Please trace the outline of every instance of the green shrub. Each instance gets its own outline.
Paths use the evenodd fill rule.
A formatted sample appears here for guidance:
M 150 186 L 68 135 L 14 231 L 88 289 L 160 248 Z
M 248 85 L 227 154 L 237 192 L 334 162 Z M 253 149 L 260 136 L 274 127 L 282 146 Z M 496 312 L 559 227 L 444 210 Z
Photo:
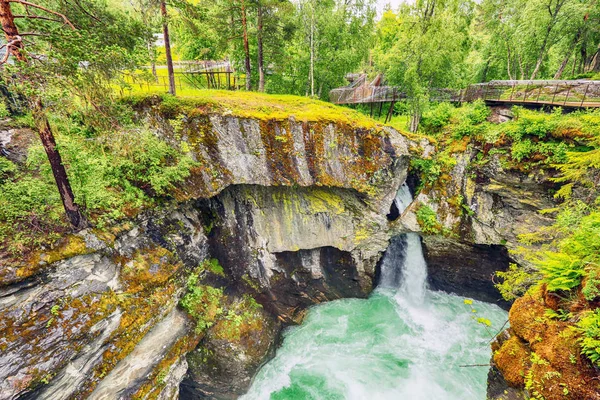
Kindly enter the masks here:
M 421 205 L 416 212 L 417 220 L 421 228 L 423 233 L 428 234 L 439 234 L 442 232 L 442 228 L 437 218 L 437 213 L 427 205 Z
M 196 163 L 180 149 L 162 140 L 144 128 L 121 130 L 90 137 L 90 133 L 79 128 L 69 117 L 51 117 L 57 142 L 77 202 L 95 226 L 101 228 L 117 220 L 133 215 L 143 207 L 152 205 L 159 199 L 169 196 L 175 184 L 184 180 Z M 14 164 L 0 156 L 0 240 L 3 248 L 10 247 L 18 253 L 20 249 L 27 249 L 48 241 L 66 228 L 61 202 L 47 156 L 41 144 L 34 144 L 29 149 L 26 164 L 19 172 Z
M 543 274 L 544 280 L 548 285 L 548 291 L 568 291 L 579 286 L 584 274 L 584 266 L 581 260 L 568 254 L 557 252 L 548 252 L 544 252 L 543 260 L 540 266 L 540 270 Z
M 543 275 L 543 279 L 548 285 L 548 291 L 567 291 L 579 287 L 585 277 L 592 271 L 596 271 L 600 262 L 600 212 L 593 212 L 588 215 L 581 217 L 578 225 L 567 229 L 567 236 L 556 243 L 557 251 L 548 251 L 540 252 L 535 264 Z M 591 297 L 594 290 L 590 285 L 588 292 Z
M 16 165 L 9 160 L 5 158 L 2 156 L 0 156 L 0 184 L 2 184 L 10 175 L 14 174 L 17 170 Z
M 596 366 L 600 367 L 600 309 L 596 309 L 595 311 L 589 311 L 581 318 L 577 324 L 577 329 L 581 336 L 579 340 L 582 354 L 592 361 Z
M 421 122 L 421 127 L 425 132 L 434 133 L 439 132 L 442 128 L 448 124 L 452 116 L 455 109 L 450 103 L 440 103 L 424 113 Z
M 515 141 L 511 148 L 511 155 L 513 159 L 519 162 L 526 158 L 529 158 L 536 150 L 536 146 L 530 139 L 526 139 L 521 141 Z
M 503 297 L 507 301 L 513 301 L 526 293 L 529 288 L 539 281 L 540 277 L 540 274 L 534 271 L 529 271 L 517 264 L 511 263 L 508 270 L 504 272 L 496 272 L 496 276 L 503 280 L 502 282 L 495 285 Z
M 474 125 L 481 124 L 485 122 L 489 116 L 491 112 L 489 107 L 485 103 L 483 100 L 477 100 L 466 107 L 466 112 L 465 116 L 470 123 Z
M 417 158 L 411 158 L 410 164 L 412 169 L 418 172 L 422 179 L 424 184 L 434 184 L 444 172 L 449 172 L 456 164 L 457 160 L 445 152 L 442 152 L 435 155 L 434 158 L 427 159 Z
M 5 118 L 9 116 L 10 114 L 10 113 L 5 101 L 4 100 L 0 100 L 0 118 Z
M 187 292 L 180 302 L 181 307 L 196 321 L 196 332 L 200 332 L 212 326 L 219 316 L 224 313 L 223 306 L 224 298 L 223 289 L 201 284 L 197 274 L 191 274 L 187 281 Z

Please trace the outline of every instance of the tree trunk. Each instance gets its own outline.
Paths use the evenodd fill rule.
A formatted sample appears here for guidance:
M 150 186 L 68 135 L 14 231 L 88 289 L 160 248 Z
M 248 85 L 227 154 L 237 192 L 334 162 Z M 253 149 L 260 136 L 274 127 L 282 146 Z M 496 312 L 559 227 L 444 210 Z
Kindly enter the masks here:
M 166 2 L 162 0 L 160 4 L 161 11 L 163 22 L 163 28 L 164 42 L 166 57 L 168 73 L 169 83 L 169 93 L 172 95 L 176 95 L 176 90 L 173 63 L 170 42 L 170 38 L 168 24 L 168 15 L 166 7 Z
M 57 185 L 66 214 L 72 226 L 79 230 L 89 227 L 87 221 L 81 213 L 79 207 L 75 202 L 74 197 L 62 159 L 56 147 L 56 142 L 44 110 L 41 100 L 39 98 L 35 100 L 33 108 L 33 117 L 41 140 L 51 166 L 52 171 Z
M 47 155 L 67 217 L 74 228 L 78 229 L 82 229 L 88 226 L 87 221 L 80 211 L 78 206 L 75 202 L 73 193 L 59 152 L 56 147 L 56 142 L 44 111 L 41 99 L 37 98 L 32 102 L 32 106 L 33 115 L 40 138 Z M 19 62 L 26 62 L 27 60 L 23 52 L 23 44 L 20 40 L 18 29 L 14 22 L 14 17 L 11 11 L 9 0 L 0 0 L 0 23 L 5 34 L 7 43 L 14 43 L 7 49 Z M 21 77 L 21 79 L 26 79 L 26 77 Z
M 314 8 L 311 7 L 311 12 L 310 35 L 310 62 L 309 77 L 310 83 L 311 97 L 314 97 L 315 93 L 314 70 L 315 70 L 314 65 L 315 60 L 314 41 L 314 32 L 315 28 L 314 15 Z
M 410 124 L 409 128 L 410 132 L 414 133 L 417 132 L 419 124 L 420 124 L 421 115 L 419 110 L 415 110 L 411 116 L 410 120 Z
M 23 43 L 19 35 L 18 29 L 14 21 L 14 19 L 9 0 L 0 0 L 0 21 L 7 43 L 12 43 L 6 50 L 19 61 L 25 62 L 26 58 L 23 52 Z
M 264 58 L 263 43 L 263 20 L 261 0 L 257 1 L 257 41 L 258 63 L 259 81 L 258 88 L 259 92 L 264 92 L 265 88 Z
M 508 78 L 511 80 L 513 80 L 513 78 L 511 70 L 511 65 L 510 61 L 511 57 L 510 47 L 507 41 L 507 68 Z
M 598 49 L 594 54 L 591 59 L 589 66 L 589 71 L 594 72 L 600 72 L 600 45 L 599 43 L 598 48 Z
M 245 62 L 246 84 L 246 90 L 249 91 L 252 89 L 251 78 L 251 68 L 250 57 L 249 44 L 247 24 L 246 5 L 245 0 L 241 0 L 241 15 L 243 34 L 243 42 L 245 57 Z

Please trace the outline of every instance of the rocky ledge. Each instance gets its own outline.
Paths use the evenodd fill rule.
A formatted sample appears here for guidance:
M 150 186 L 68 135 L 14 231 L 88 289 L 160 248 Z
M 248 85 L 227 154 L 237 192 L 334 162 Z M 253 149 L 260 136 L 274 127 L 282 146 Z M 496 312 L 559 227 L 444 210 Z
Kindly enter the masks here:
M 392 236 L 407 232 L 422 232 L 432 287 L 490 301 L 500 300 L 490 277 L 494 271 L 506 269 L 512 260 L 506 249 L 516 246 L 516 222 L 546 223 L 538 218 L 537 209 L 546 206 L 542 185 L 490 170 L 485 178 L 474 179 L 466 173 L 471 154 L 459 154 L 456 167 L 444 187 L 419 193 L 414 203 L 401 215 L 390 209 L 399 186 L 408 179 L 410 157 L 421 157 L 433 151 L 426 140 L 416 141 L 388 127 L 321 118 L 299 120 L 289 115 L 274 120 L 212 111 L 190 101 L 167 105 L 155 97 L 136 103 L 139 119 L 167 141 L 186 147 L 197 164 L 188 180 L 173 190 L 174 201 L 108 231 L 90 230 L 66 237 L 57 248 L 38 252 L 36 258 L 0 267 L 0 399 L 73 399 L 77 398 L 162 399 L 187 398 L 235 398 L 246 391 L 257 369 L 271 356 L 283 326 L 301 322 L 307 306 L 341 297 L 366 297 L 374 286 L 378 263 Z M 419 218 L 418 208 L 424 204 L 434 209 L 444 229 L 431 233 Z M 457 213 L 451 198 L 463 195 L 472 213 Z M 529 195 L 509 189 L 517 178 Z

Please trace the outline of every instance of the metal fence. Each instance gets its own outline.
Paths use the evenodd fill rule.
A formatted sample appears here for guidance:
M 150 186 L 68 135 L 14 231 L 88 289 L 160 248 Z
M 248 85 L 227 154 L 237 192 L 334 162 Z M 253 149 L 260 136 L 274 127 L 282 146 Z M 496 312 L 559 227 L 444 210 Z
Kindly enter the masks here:
M 512 80 L 508 81 L 494 81 L 470 85 L 465 89 L 430 89 L 430 100 L 440 102 L 470 102 L 480 99 L 490 103 L 534 104 L 569 107 L 600 107 L 600 81 L 580 80 L 533 80 L 527 81 Z M 407 98 L 406 94 L 396 87 L 388 86 L 376 86 L 367 83 L 364 78 L 355 80 L 351 85 L 330 91 L 330 100 L 336 104 L 350 104 L 395 102 Z

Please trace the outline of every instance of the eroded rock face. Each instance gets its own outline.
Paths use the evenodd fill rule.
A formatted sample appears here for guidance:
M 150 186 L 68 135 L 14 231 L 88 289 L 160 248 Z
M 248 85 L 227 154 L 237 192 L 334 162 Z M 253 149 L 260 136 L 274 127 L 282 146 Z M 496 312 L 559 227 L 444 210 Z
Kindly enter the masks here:
M 189 210 L 182 209 L 170 214 L 156 215 L 150 220 L 140 220 L 135 228 L 125 232 L 118 239 L 100 238 L 91 232 L 83 232 L 78 235 L 87 245 L 79 248 L 85 255 L 75 256 L 53 264 L 37 276 L 19 284 L 0 288 L 0 346 L 2 353 L 0 360 L 0 398 L 64 399 L 89 396 L 98 383 L 122 360 L 130 354 L 138 342 L 176 306 L 182 287 L 182 281 L 186 268 L 182 260 L 194 265 L 207 256 L 207 249 L 203 231 L 194 229 L 200 224 Z M 160 363 L 160 346 L 153 357 L 148 353 L 143 361 L 133 362 L 129 365 L 145 364 L 149 367 Z M 118 388 L 125 393 L 141 383 L 132 378 Z
M 498 290 L 495 288 L 493 278 L 496 271 L 503 271 L 507 269 L 511 260 L 505 247 L 498 245 L 469 244 L 449 238 L 433 236 L 427 236 L 423 238 L 424 254 L 428 267 L 428 283 L 432 289 L 445 291 L 480 300 L 498 304 L 506 309 L 510 307 L 509 303 L 501 300 Z
M 294 309 L 328 299 L 350 296 L 365 296 L 372 290 L 376 264 L 388 244 L 387 223 L 385 216 L 372 209 L 363 196 L 353 190 L 312 188 L 266 188 L 258 186 L 237 186 L 208 201 L 198 202 L 197 206 L 207 219 L 204 223 L 212 228 L 208 235 L 211 252 L 227 270 L 233 278 L 243 284 L 249 281 L 256 282 L 256 287 L 249 286 L 265 299 L 264 305 L 286 320 L 294 320 Z M 290 303 L 296 297 L 296 303 Z
M 228 331 L 222 322 L 216 324 L 207 331 L 206 335 L 197 348 L 186 356 L 189 367 L 186 379 L 182 382 L 180 395 L 182 399 L 214 398 L 219 399 L 236 399 L 247 391 L 255 374 L 260 366 L 272 355 L 281 325 L 271 314 L 263 310 L 255 310 L 249 324 L 241 326 L 238 331 Z
M 189 180 L 172 192 L 180 202 L 169 209 L 146 213 L 114 235 L 89 231 L 68 237 L 57 249 L 44 251 L 18 265 L 2 265 L 0 275 L 0 399 L 32 398 L 49 399 L 88 398 L 176 398 L 183 376 L 205 395 L 232 396 L 244 392 L 257 368 L 267 359 L 283 323 L 299 322 L 307 305 L 346 296 L 366 296 L 372 287 L 376 263 L 388 242 L 386 213 L 398 187 L 407 176 L 409 140 L 390 128 L 367 130 L 334 123 L 304 123 L 293 120 L 264 121 L 198 113 L 184 117 L 183 130 L 176 132 L 163 115 L 148 113 L 158 133 L 169 140 L 187 142 L 193 157 L 202 163 Z M 176 307 L 185 289 L 186 277 L 204 261 L 215 256 L 224 267 L 224 274 L 208 282 L 223 289 L 233 302 L 253 295 L 264 307 L 242 332 L 227 330 L 223 317 L 205 332 L 198 333 Z

